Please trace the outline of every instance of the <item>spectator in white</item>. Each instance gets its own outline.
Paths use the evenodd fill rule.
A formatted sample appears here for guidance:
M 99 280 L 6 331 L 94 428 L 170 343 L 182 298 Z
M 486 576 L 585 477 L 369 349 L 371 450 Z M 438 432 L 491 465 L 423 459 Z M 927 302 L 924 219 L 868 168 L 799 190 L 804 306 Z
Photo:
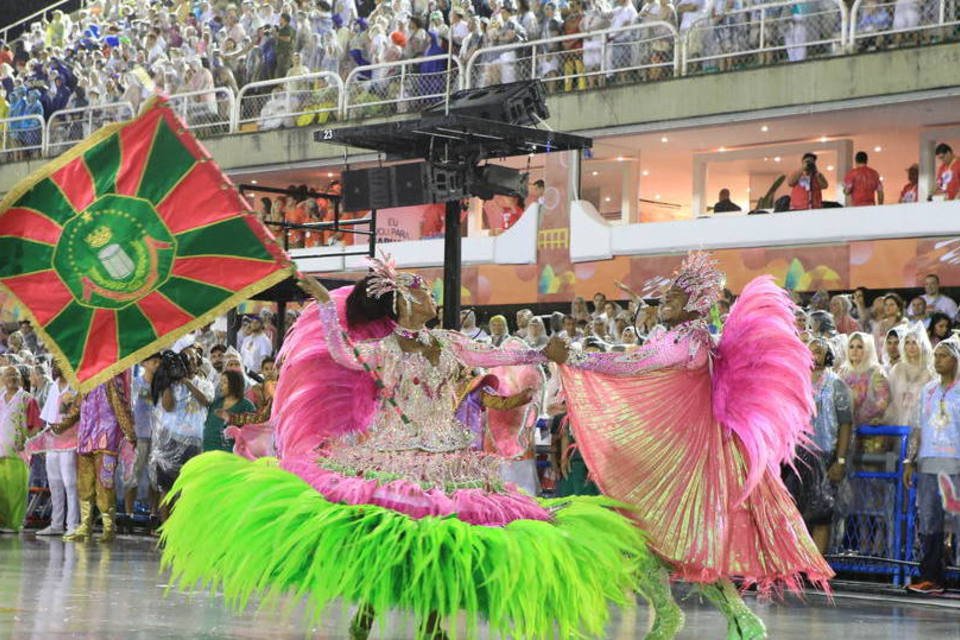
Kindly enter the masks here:
M 901 203 L 914 203 L 918 201 L 918 191 L 919 169 L 919 165 L 915 163 L 907 169 L 908 182 L 902 188 L 898 202 Z
M 527 337 L 527 330 L 530 322 L 533 317 L 533 311 L 525 308 L 517 311 L 516 315 L 517 329 L 514 335 L 519 338 L 524 339 Z
M 259 373 L 263 358 L 273 354 L 273 346 L 264 331 L 263 324 L 259 317 L 253 316 L 249 322 L 250 333 L 243 343 L 240 350 L 244 367 L 249 371 L 253 373 Z
M 182 355 L 168 351 L 161 354 L 161 361 L 151 381 L 151 399 L 155 408 L 155 427 L 152 437 L 149 465 L 151 483 L 160 494 L 161 504 L 160 511 L 161 519 L 165 521 L 168 511 L 161 500 L 172 487 L 182 467 L 187 461 L 201 452 L 202 435 L 208 407 L 214 399 L 214 390 L 207 381 L 198 375 L 199 359 L 194 349 L 186 349 Z
M 516 44 L 522 42 L 525 38 L 522 28 L 513 16 L 510 7 L 505 4 L 501 9 L 500 13 L 502 22 L 499 39 L 499 44 L 504 46 Z M 499 55 L 500 83 L 511 83 L 517 80 L 517 48 L 508 48 L 501 51 Z
M 632 29 L 609 35 L 610 48 L 608 48 L 610 61 L 609 69 L 622 69 L 634 66 L 637 35 Z M 618 0 L 617 4 L 610 14 L 610 28 L 615 29 L 627 27 L 637 22 L 638 12 L 632 0 Z
M 877 204 L 882 205 L 884 201 L 883 185 L 879 173 L 874 169 L 868 166 L 868 154 L 863 151 L 858 151 L 855 155 L 855 167 L 848 172 L 844 178 L 844 192 L 848 197 L 848 206 L 872 206 Z
M 299 76 L 304 76 L 310 73 L 310 69 L 302 63 L 302 57 L 300 53 L 296 52 L 291 55 L 291 64 L 285 76 L 289 78 L 295 78 Z M 310 86 L 310 81 L 300 81 L 298 82 L 290 82 L 286 83 L 287 90 L 290 91 L 300 92 L 309 90 Z
M 713 29 L 702 27 L 710 25 L 701 24 L 701 28 L 693 29 L 694 24 L 710 15 L 713 0 L 680 0 L 675 6 L 679 22 L 679 30 L 681 37 L 686 38 L 689 56 L 699 56 L 703 48 L 711 49 L 716 37 Z
M 482 328 L 477 326 L 476 315 L 472 309 L 463 309 L 460 314 L 461 326 L 459 331 L 472 340 L 483 342 L 490 342 L 490 337 Z
M 543 320 L 538 316 L 531 318 L 528 324 L 527 333 L 525 340 L 530 347 L 537 349 L 545 347 L 548 341 L 548 338 Z
M 490 344 L 495 347 L 500 347 L 504 340 L 510 337 L 506 319 L 503 315 L 495 315 L 489 320 L 490 338 Z
M 470 32 L 470 27 L 466 19 L 464 10 L 457 8 L 450 13 L 450 40 L 453 52 L 456 54 L 460 51 L 462 44 Z
M 146 50 L 146 61 L 148 65 L 153 65 L 160 60 L 165 58 L 166 54 L 164 48 L 160 44 L 157 34 L 153 32 L 147 34 L 144 46 Z
M 211 72 L 203 66 L 201 58 L 190 58 L 188 64 L 186 92 L 203 92 L 191 97 L 191 110 L 201 119 L 213 117 L 217 112 L 217 104 L 214 81 Z
M 559 337 L 572 341 L 580 341 L 583 337 L 582 332 L 578 330 L 575 318 L 569 315 L 564 315 L 562 326 L 562 330 L 559 334 Z
M 259 127 L 262 130 L 270 130 L 293 126 L 292 110 L 288 93 L 283 88 L 277 85 L 270 94 L 270 98 L 266 103 L 260 112 Z
M 540 40 L 554 39 L 563 34 L 563 21 L 557 13 L 555 2 L 549 1 L 542 6 L 543 16 L 539 26 L 539 36 Z M 555 41 L 541 47 L 543 54 L 540 59 L 540 78 L 546 79 L 556 77 L 560 72 L 562 51 L 560 44 Z
M 132 472 L 124 471 L 125 487 L 124 501 L 126 515 L 132 515 L 139 488 L 146 479 L 147 465 L 149 460 L 156 413 L 151 396 L 151 386 L 153 377 L 161 362 L 160 354 L 156 353 L 148 357 L 135 368 L 131 380 L 131 406 L 134 422 L 134 430 L 137 438 L 136 451 Z M 155 496 L 150 495 L 152 512 L 156 510 Z
M 359 15 L 355 0 L 335 0 L 333 6 L 334 20 L 339 19 L 340 25 L 350 25 Z
M 924 280 L 924 286 L 925 292 L 922 298 L 925 300 L 928 313 L 939 312 L 946 314 L 950 319 L 956 319 L 958 308 L 957 304 L 954 300 L 940 292 L 940 279 L 938 275 L 934 274 L 928 274 Z
M 603 49 L 603 42 L 604 36 L 598 36 L 588 37 L 583 40 L 583 62 L 589 88 L 596 88 L 600 83 L 601 79 L 598 73 L 602 65 Z M 604 30 L 610 25 L 599 0 L 585 0 L 583 4 L 584 10 L 583 17 L 581 21 L 581 30 L 584 34 Z
M 648 45 L 644 64 L 659 65 L 664 65 L 672 60 L 671 52 L 674 45 L 671 30 L 666 27 L 654 27 L 642 32 L 642 39 L 653 39 Z M 668 0 L 648 0 L 642 7 L 639 14 L 639 18 L 641 23 L 664 22 L 675 26 L 677 17 L 674 7 Z M 655 66 L 648 70 L 648 79 L 653 80 L 662 79 L 666 74 L 666 70 L 661 66 Z M 584 31 L 588 30 L 585 25 Z
M 483 43 L 484 34 L 483 33 L 483 23 L 479 17 L 472 17 L 469 21 L 469 32 L 462 42 L 459 51 L 459 56 L 462 63 L 466 64 L 476 51 L 480 49 Z
M 38 536 L 52 536 L 72 533 L 79 523 L 80 517 L 79 499 L 77 489 L 76 432 L 74 427 L 56 436 L 52 430 L 53 426 L 60 423 L 65 412 L 70 406 L 75 395 L 55 362 L 52 368 L 54 382 L 50 387 L 39 417 L 47 427 L 45 459 L 46 471 L 53 509 L 49 526 L 37 533 Z
M 792 62 L 802 61 L 806 59 L 807 51 L 806 43 L 808 42 L 807 31 L 807 16 L 817 10 L 817 3 L 803 0 L 789 4 L 789 9 L 791 22 L 786 27 L 784 31 L 784 43 L 787 48 L 788 59 Z

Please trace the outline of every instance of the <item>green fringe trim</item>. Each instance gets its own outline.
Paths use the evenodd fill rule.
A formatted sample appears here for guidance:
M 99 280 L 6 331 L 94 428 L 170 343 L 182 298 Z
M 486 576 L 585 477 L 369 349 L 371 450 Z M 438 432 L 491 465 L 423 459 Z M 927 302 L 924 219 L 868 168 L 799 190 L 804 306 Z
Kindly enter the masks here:
M 343 605 L 366 604 L 380 617 L 397 608 L 413 614 L 421 624 L 434 612 L 444 619 L 464 612 L 468 637 L 477 636 L 479 622 L 486 621 L 494 633 L 524 638 L 601 637 L 609 619 L 609 605 L 633 606 L 639 565 L 651 557 L 638 528 L 616 510 L 624 505 L 601 496 L 541 501 L 556 516 L 552 522 L 520 520 L 503 527 L 474 526 L 452 517 L 415 519 L 378 506 L 333 504 L 297 476 L 280 469 L 272 457 L 251 462 L 218 450 L 200 455 L 185 465 L 170 495 L 177 497 L 171 516 L 162 528 L 163 570 L 171 569 L 173 581 L 188 590 L 199 584 L 223 592 L 228 604 L 242 610 L 254 594 L 269 603 L 284 595 L 308 599 L 308 614 L 317 617 L 338 598 Z

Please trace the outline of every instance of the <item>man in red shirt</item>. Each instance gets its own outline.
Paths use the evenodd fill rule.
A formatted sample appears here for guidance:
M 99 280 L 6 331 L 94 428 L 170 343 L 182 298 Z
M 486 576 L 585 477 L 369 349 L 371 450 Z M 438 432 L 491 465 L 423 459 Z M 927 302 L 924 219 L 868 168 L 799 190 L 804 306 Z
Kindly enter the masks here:
M 936 188 L 933 194 L 934 198 L 940 196 L 947 200 L 955 200 L 960 192 L 960 160 L 955 156 L 951 147 L 945 143 L 940 143 L 935 150 L 935 155 L 940 164 L 937 170 L 936 181 Z
M 796 210 L 817 209 L 822 208 L 823 204 L 822 192 L 828 185 L 826 178 L 817 169 L 816 162 L 817 156 L 809 152 L 803 155 L 801 168 L 791 174 L 788 178 L 788 184 L 791 188 L 790 203 L 790 210 Z
M 860 150 L 855 156 L 855 168 L 849 171 L 844 179 L 844 192 L 848 197 L 848 205 L 853 206 L 871 206 L 884 203 L 883 186 L 878 172 L 867 165 L 868 161 L 868 154 Z

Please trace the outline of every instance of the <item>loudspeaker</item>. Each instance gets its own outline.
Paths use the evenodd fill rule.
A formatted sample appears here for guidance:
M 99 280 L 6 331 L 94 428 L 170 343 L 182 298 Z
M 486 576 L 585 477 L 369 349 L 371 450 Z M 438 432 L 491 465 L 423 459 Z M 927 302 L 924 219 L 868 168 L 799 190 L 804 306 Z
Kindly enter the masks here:
M 396 165 L 390 167 L 391 173 L 392 195 L 392 206 L 408 206 L 422 204 L 430 201 L 426 186 L 429 178 L 427 163 L 423 162 Z
M 450 96 L 449 109 L 451 113 L 517 125 L 532 125 L 550 117 L 546 104 L 544 87 L 540 80 L 531 80 L 458 91 Z M 445 109 L 444 103 L 439 103 L 426 110 L 428 114 L 444 113 Z
M 376 167 L 376 168 L 353 170 L 342 172 L 342 183 L 343 211 L 350 212 L 386 208 L 390 207 L 393 199 L 392 192 L 391 168 Z

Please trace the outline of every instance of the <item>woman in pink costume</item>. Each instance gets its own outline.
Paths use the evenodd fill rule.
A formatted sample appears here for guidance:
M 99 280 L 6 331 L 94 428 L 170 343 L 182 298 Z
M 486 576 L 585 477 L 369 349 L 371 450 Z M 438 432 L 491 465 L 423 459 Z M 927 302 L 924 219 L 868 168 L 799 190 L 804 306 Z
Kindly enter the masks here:
M 335 600 L 359 607 L 350 629 L 352 638 L 366 638 L 374 622 L 396 609 L 413 613 L 419 638 L 444 638 L 441 621 L 455 617 L 464 621 L 467 637 L 476 637 L 480 621 L 487 621 L 493 634 L 520 638 L 591 637 L 603 635 L 611 605 L 631 605 L 638 580 L 658 564 L 634 524 L 617 510 L 626 506 L 603 496 L 540 501 L 501 481 L 500 458 L 475 449 L 476 434 L 456 417 L 460 373 L 464 368 L 545 362 L 541 353 L 530 350 L 502 350 L 472 342 L 457 333 L 423 328 L 437 311 L 422 278 L 397 272 L 388 261 L 375 261 L 372 274 L 350 291 L 329 293 L 312 279 L 302 284 L 320 303 L 308 306 L 286 340 L 272 418 L 279 460 L 265 457 L 253 462 L 224 452 L 207 452 L 185 464 L 171 494 L 177 501 L 163 529 L 164 561 L 180 584 L 193 585 L 198 581 L 222 589 L 228 601 L 241 607 L 251 595 L 290 593 L 309 598 L 308 612 L 317 617 Z
M 656 610 L 655 638 L 673 638 L 683 621 L 669 591 L 669 576 L 701 585 L 701 592 L 726 615 L 730 640 L 766 638 L 763 622 L 748 609 L 730 579 L 741 578 L 745 586 L 756 585 L 762 596 L 782 587 L 799 591 L 804 578 L 826 590 L 833 572 L 818 551 L 780 477 L 780 462 L 791 463 L 796 446 L 806 443 L 811 413 L 810 353 L 796 335 L 792 302 L 768 277 L 756 279 L 747 286 L 728 317 L 721 342 L 714 347 L 704 318 L 721 294 L 724 279 L 713 260 L 703 253 L 689 256 L 675 276 L 660 306 L 664 330 L 654 333 L 643 347 L 630 353 L 569 354 L 563 342 L 553 341 L 546 351 L 549 358 L 565 364 L 560 369 L 572 427 L 582 455 L 604 494 L 633 505 L 636 522 L 648 535 L 648 543 L 664 562 L 658 580 L 644 579 L 645 586 L 658 585 L 656 592 L 645 592 Z

